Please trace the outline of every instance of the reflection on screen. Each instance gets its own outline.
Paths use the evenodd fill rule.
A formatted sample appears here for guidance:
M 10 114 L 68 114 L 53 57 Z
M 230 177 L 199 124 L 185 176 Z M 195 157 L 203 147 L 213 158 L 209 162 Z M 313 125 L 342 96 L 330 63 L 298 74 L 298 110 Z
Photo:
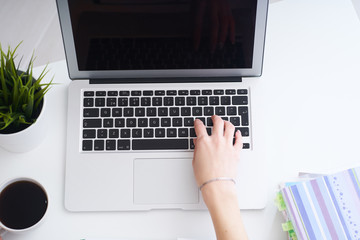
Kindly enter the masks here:
M 255 27 L 256 0 L 168 0 L 69 0 L 70 13 L 79 70 L 130 70 L 197 69 L 211 69 L 252 68 Z

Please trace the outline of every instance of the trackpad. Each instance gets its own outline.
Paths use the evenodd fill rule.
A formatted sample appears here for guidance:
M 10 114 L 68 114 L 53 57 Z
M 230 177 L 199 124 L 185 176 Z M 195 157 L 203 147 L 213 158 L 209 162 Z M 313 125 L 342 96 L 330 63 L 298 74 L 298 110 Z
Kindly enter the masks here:
M 193 174 L 192 165 L 192 159 L 134 159 L 134 204 L 195 204 L 199 202 L 199 191 Z

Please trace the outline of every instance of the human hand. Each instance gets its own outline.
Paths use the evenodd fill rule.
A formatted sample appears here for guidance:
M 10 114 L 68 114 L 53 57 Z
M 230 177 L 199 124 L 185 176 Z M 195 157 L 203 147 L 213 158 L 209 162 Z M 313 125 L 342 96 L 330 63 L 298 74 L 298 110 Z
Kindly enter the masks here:
M 209 6 L 210 20 L 209 18 L 211 31 L 210 32 L 210 51 L 214 52 L 218 43 L 220 48 L 222 48 L 228 36 L 232 44 L 236 43 L 235 42 L 235 23 L 228 0 L 196 0 L 195 5 L 194 45 L 194 49 L 198 51 L 200 43 L 205 13 L 205 11 Z
M 197 137 L 194 141 L 195 147 L 194 151 L 193 164 L 194 173 L 198 186 L 200 186 L 205 182 L 211 179 L 221 177 L 236 178 L 240 150 L 242 149 L 242 139 L 240 131 L 237 131 L 235 135 L 235 143 L 233 146 L 233 139 L 235 127 L 229 121 L 224 121 L 218 116 L 212 116 L 213 126 L 212 136 L 208 135 L 205 127 L 202 121 L 198 119 L 195 120 L 194 125 Z

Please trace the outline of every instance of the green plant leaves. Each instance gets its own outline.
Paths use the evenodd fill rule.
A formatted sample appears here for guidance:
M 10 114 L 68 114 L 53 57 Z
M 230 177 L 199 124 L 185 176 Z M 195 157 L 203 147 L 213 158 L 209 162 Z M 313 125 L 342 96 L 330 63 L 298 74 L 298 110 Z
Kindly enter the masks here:
M 15 54 L 17 49 L 21 43 L 16 46 L 17 47 L 13 50 L 9 47 L 6 53 L 3 50 L 0 43 L 0 132 L 9 128 L 12 128 L 14 132 L 18 131 L 24 128 L 24 125 L 32 124 L 37 118 L 36 114 L 39 113 L 44 96 L 48 91 L 53 83 L 52 80 L 48 83 L 42 83 L 42 81 L 48 72 L 47 65 L 36 80 L 33 76 L 33 70 L 34 54 L 31 58 L 26 70 L 23 72 L 19 70 L 19 63 L 17 67 L 14 60 L 16 56 Z

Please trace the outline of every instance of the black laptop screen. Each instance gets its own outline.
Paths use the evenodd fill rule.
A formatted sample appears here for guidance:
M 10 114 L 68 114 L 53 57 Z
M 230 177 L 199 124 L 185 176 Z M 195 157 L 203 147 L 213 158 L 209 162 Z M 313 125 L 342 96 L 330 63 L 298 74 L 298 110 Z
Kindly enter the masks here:
M 254 43 L 257 0 L 104 0 L 69 0 L 69 8 L 78 65 L 80 71 L 115 70 L 157 70 L 180 69 L 233 69 L 252 68 Z

